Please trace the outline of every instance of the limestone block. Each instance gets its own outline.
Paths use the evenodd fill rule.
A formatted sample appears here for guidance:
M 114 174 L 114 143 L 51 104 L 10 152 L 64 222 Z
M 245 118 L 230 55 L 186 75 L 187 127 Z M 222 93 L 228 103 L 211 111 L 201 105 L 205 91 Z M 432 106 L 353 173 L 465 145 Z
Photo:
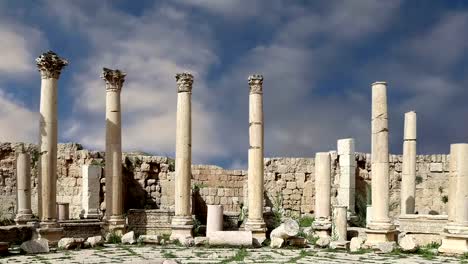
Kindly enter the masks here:
M 271 248 L 280 248 L 282 247 L 284 243 L 284 239 L 280 238 L 271 238 L 270 245 Z
M 331 241 L 330 237 L 321 237 L 316 241 L 315 245 L 322 248 L 328 247 Z
M 83 247 L 84 239 L 82 238 L 63 238 L 59 240 L 58 245 L 59 248 L 64 249 L 82 248 Z
M 430 167 L 429 168 L 431 172 L 443 172 L 443 164 L 441 163 L 430 163 Z
M 160 238 L 160 236 L 156 235 L 140 235 L 137 240 L 139 243 L 152 244 L 159 244 Z
M 104 241 L 102 236 L 91 236 L 93 237 L 88 237 L 85 243 L 91 247 L 100 246 L 104 244 Z
M 123 245 L 124 244 L 132 244 L 136 243 L 136 240 L 134 231 L 131 231 L 123 235 L 121 239 Z
M 364 242 L 365 242 L 363 238 L 359 237 L 353 237 L 350 242 L 350 252 L 356 252 L 362 249 Z
M 209 244 L 209 239 L 206 237 L 195 237 L 194 240 L 194 245 L 197 246 L 203 246 Z
M 286 188 L 291 189 L 291 190 L 296 188 L 296 182 L 287 182 L 286 187 Z
M 387 254 L 392 252 L 396 247 L 396 243 L 392 241 L 393 242 L 381 242 L 376 244 L 375 249 L 377 249 L 380 253 L 384 253 Z
M 22 243 L 20 247 L 22 251 L 24 251 L 28 254 L 48 253 L 49 251 L 49 244 L 47 239 L 39 238 L 41 239 L 31 240 Z
M 399 245 L 404 252 L 415 252 L 418 248 L 418 246 L 416 240 L 413 236 L 405 236 L 399 240 Z
M 253 242 L 253 237 L 251 231 L 216 231 L 210 233 L 208 237 L 210 245 L 219 246 L 242 246 L 251 247 Z
M 290 237 L 296 236 L 299 232 L 299 226 L 297 222 L 295 220 L 291 219 L 287 219 L 279 226 L 272 231 L 270 235 L 271 239 L 276 238 L 286 239 Z
M 223 225 L 223 206 L 221 205 L 207 205 L 207 218 L 206 231 L 207 235 L 212 232 L 217 231 L 222 231 Z
M 337 151 L 338 155 L 354 153 L 355 151 L 355 142 L 353 138 L 349 138 L 347 139 L 339 139 L 337 142 Z

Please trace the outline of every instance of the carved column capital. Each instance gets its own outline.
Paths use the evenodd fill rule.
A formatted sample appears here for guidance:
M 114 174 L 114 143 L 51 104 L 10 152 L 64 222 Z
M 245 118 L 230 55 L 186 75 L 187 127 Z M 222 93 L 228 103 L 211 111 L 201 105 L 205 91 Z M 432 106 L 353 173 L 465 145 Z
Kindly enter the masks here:
M 106 91 L 113 91 L 120 92 L 122 88 L 123 84 L 125 80 L 126 73 L 119 70 L 118 69 L 114 70 L 106 68 L 103 68 L 103 70 L 101 78 L 105 80 L 106 86 Z
M 177 86 L 177 91 L 178 93 L 183 92 L 192 92 L 193 76 L 191 73 L 185 72 L 183 73 L 179 73 L 175 75 Z
M 248 80 L 250 88 L 250 92 L 251 94 L 256 93 L 262 94 L 263 76 L 258 74 L 254 74 L 249 76 Z
M 61 71 L 63 67 L 68 65 L 68 61 L 63 58 L 60 57 L 55 53 L 51 51 L 47 51 L 41 55 L 37 58 L 36 59 L 36 64 L 41 74 L 41 78 L 44 79 L 53 78 L 58 79 L 60 75 Z

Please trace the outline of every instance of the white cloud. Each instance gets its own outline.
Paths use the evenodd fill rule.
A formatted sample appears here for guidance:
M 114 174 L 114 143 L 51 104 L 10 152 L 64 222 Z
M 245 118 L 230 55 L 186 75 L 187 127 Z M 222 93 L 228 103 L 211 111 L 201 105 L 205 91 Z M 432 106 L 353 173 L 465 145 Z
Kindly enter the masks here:
M 7 94 L 0 88 L 0 142 L 37 142 L 38 134 L 38 127 L 39 123 L 38 118 L 38 114 L 26 108 L 22 103 L 17 101 L 12 95 Z

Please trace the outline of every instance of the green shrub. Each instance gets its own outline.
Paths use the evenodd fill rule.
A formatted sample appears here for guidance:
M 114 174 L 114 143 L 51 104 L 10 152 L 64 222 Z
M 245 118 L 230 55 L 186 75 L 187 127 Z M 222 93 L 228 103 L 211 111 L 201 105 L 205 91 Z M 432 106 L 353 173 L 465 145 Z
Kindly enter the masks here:
M 302 227 L 308 227 L 312 226 L 313 222 L 314 222 L 315 218 L 310 216 L 304 216 L 300 218 L 298 222 L 299 222 L 299 226 Z

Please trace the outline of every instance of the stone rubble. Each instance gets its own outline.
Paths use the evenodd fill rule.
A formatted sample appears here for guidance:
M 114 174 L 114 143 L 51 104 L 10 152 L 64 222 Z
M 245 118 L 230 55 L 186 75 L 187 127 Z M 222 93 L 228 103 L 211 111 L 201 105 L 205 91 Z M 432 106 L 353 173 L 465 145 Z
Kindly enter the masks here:
M 122 244 L 135 244 L 137 242 L 136 240 L 134 231 L 131 231 L 127 233 L 122 236 L 121 240 Z
M 26 252 L 28 254 L 49 253 L 49 243 L 47 239 L 45 239 L 39 238 L 41 239 L 30 240 L 22 243 L 20 247 L 22 251 Z

